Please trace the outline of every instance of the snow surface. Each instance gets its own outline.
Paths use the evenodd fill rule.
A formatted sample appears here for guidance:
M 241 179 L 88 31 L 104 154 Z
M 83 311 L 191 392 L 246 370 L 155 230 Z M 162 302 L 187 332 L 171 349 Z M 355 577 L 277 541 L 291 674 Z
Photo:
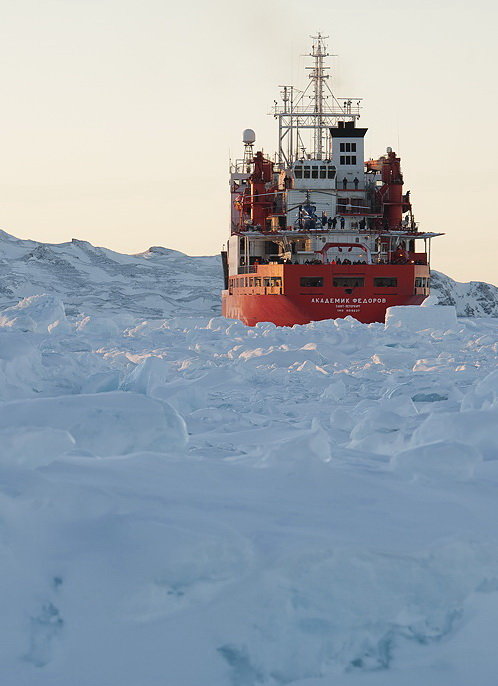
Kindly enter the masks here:
M 424 308 L 425 314 L 391 311 L 389 324 L 360 324 L 351 318 L 280 329 L 269 323 L 252 328 L 214 316 L 218 262 L 213 258 L 189 258 L 158 247 L 139 257 L 121 256 L 79 241 L 65 246 L 45 246 L 4 236 L 3 309 L 0 313 L 0 563 L 1 611 L 0 672 L 5 686 L 448 686 L 497 686 L 496 635 L 498 615 L 498 321 L 495 317 L 455 319 L 447 308 Z
M 431 304 L 455 306 L 458 316 L 467 317 L 485 317 L 489 316 L 498 317 L 498 288 L 494 285 L 483 282 L 460 283 L 437 271 L 431 270 Z

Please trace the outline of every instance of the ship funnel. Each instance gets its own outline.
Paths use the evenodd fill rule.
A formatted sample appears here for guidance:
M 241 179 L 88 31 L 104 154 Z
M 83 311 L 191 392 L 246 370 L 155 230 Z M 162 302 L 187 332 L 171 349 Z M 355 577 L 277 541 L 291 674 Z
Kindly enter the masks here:
M 243 132 L 243 143 L 246 145 L 251 145 L 255 142 L 256 138 L 256 136 L 254 130 L 250 129 L 245 129 Z

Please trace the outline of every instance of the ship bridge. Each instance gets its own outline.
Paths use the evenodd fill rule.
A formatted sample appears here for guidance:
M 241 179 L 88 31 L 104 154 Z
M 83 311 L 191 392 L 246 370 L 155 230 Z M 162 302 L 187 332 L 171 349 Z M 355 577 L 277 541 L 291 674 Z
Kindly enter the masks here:
M 317 188 L 335 188 L 335 183 L 330 183 L 336 179 L 336 167 L 331 160 L 299 160 L 293 163 L 292 171 L 294 182 L 294 188 L 300 189 Z

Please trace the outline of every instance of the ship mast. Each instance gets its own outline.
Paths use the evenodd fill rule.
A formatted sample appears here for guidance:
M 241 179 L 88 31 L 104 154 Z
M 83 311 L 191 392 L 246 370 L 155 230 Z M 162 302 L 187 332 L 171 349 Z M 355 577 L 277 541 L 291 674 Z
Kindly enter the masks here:
M 323 42 L 329 36 L 322 36 L 319 32 L 317 36 L 312 36 L 314 42 L 312 46 L 312 52 L 308 55 L 314 58 L 315 63 L 313 67 L 307 67 L 311 72 L 309 76 L 313 84 L 313 89 L 314 111 L 316 114 L 316 126 L 314 130 L 314 138 L 313 157 L 316 159 L 322 159 L 323 155 L 323 121 L 324 99 L 324 83 L 329 77 L 324 72 L 330 68 L 324 65 L 324 58 L 328 57 L 329 55 Z
M 304 91 L 299 91 L 292 86 L 283 86 L 282 95 L 283 104 L 279 106 L 276 100 L 272 113 L 278 120 L 279 130 L 279 142 L 278 161 L 281 168 L 290 167 L 295 160 L 302 158 L 324 159 L 329 153 L 330 127 L 336 127 L 339 120 L 348 121 L 359 119 L 361 98 L 336 98 L 328 84 L 329 75 L 324 72 L 330 68 L 323 63 L 329 55 L 324 40 L 329 37 L 318 34 L 313 38 L 312 51 L 307 54 L 315 60 L 313 66 L 308 67 L 310 80 Z M 312 135 L 311 145 L 307 146 L 305 137 L 307 133 Z

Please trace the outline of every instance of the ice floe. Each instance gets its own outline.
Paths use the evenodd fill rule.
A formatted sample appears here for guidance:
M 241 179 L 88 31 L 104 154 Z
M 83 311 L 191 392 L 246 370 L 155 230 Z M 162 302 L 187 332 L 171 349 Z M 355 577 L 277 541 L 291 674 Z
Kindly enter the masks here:
M 6 256 L 26 267 L 0 313 L 0 539 L 3 639 L 0 643 L 0 668 L 11 685 L 200 686 L 416 686 L 495 685 L 498 663 L 491 638 L 498 618 L 498 318 L 456 318 L 452 307 L 396 308 L 384 324 L 363 325 L 350 318 L 282 329 L 264 323 L 252 328 L 214 315 L 218 263 L 155 248 L 140 256 L 121 256 L 80 241 L 57 247 L 3 237 Z M 37 293 L 27 275 L 37 274 Z

